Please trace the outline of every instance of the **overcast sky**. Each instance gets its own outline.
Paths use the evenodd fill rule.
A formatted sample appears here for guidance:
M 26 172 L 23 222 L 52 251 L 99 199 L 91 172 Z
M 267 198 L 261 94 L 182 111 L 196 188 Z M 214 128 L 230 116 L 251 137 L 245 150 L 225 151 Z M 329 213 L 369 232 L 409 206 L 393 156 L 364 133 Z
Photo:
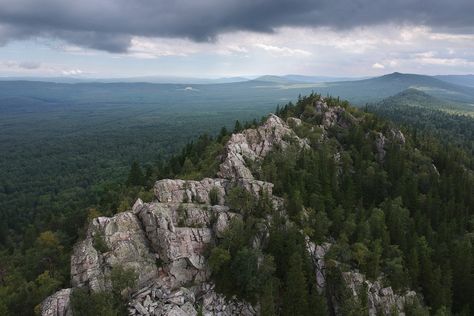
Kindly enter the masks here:
M 137 76 L 181 76 L 204 77 L 243 76 L 266 74 L 295 74 L 337 76 L 362 76 L 383 74 L 396 71 L 429 74 L 457 74 L 474 73 L 474 0 L 186 0 L 0 0 L 0 76 L 130 77 Z

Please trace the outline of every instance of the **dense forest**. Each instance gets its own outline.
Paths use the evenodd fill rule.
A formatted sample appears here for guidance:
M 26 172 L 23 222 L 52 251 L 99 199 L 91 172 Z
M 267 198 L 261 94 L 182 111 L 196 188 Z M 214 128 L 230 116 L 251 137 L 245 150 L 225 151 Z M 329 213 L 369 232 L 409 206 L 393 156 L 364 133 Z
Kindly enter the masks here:
M 432 135 L 438 138 L 444 143 L 456 144 L 472 153 L 474 149 L 474 131 L 473 127 L 474 117 L 474 112 L 471 105 L 464 105 L 454 104 L 432 97 L 421 91 L 413 89 L 409 89 L 389 98 L 383 100 L 377 103 L 368 105 L 367 110 L 412 130 L 414 134 L 427 131 Z
M 436 112 L 411 113 L 412 108 L 401 109 L 391 114 L 380 113 L 403 125 L 404 144 L 393 142 L 381 160 L 373 145 L 378 133 L 397 129 L 396 125 L 371 113 L 353 108 L 347 102 L 334 98 L 326 98 L 328 106 L 342 106 L 357 123 L 345 128 L 337 127 L 331 128 L 325 142 L 321 142 L 320 117 L 311 105 L 321 96 L 312 94 L 277 109 L 276 114 L 282 118 L 301 117 L 304 123 L 294 129 L 299 136 L 309 139 L 311 149 L 275 150 L 261 162 L 252 166 L 253 173 L 260 179 L 274 183 L 274 194 L 285 198 L 285 208 L 294 226 L 287 227 L 285 219 L 274 214 L 269 243 L 258 253 L 250 245 L 263 218 L 272 211 L 264 197 L 256 200 L 238 188 L 232 192 L 229 205 L 244 215 L 243 220 L 234 222 L 219 245 L 209 252 L 209 261 L 214 273 L 213 278 L 221 292 L 261 303 L 263 315 L 326 315 L 330 309 L 326 299 L 315 290 L 314 279 L 304 247 L 304 233 L 317 243 L 330 241 L 333 245 L 327 258 L 339 264 L 330 267 L 329 277 L 338 285 L 341 271 L 357 269 L 373 280 L 380 277 L 398 292 L 408 288 L 418 291 L 424 299 L 407 311 L 412 315 L 469 315 L 473 314 L 472 298 L 474 291 L 474 250 L 472 246 L 474 228 L 473 191 L 472 119 L 461 117 L 463 129 L 451 125 L 459 118 Z M 151 188 L 155 180 L 165 178 L 197 179 L 215 175 L 218 165 L 215 158 L 222 150 L 231 133 L 259 125 L 257 121 L 242 124 L 237 121 L 233 130 L 224 128 L 215 136 L 202 135 L 184 147 L 180 153 L 170 158 L 131 164 L 128 179 L 116 180 L 79 191 L 64 192 L 55 200 L 31 201 L 43 206 L 46 211 L 19 212 L 15 205 L 1 205 L 7 209 L 0 224 L 0 315 L 28 315 L 38 311 L 38 303 L 57 289 L 69 285 L 69 258 L 72 246 L 81 235 L 88 221 L 100 215 L 110 215 L 127 209 L 138 196 L 146 201 L 152 199 Z M 343 287 L 334 286 L 326 291 L 343 299 L 342 313 L 346 315 L 362 315 L 366 313 L 364 305 L 350 299 Z M 2 195 L 15 194 L 15 189 L 4 184 Z M 415 115 L 420 115 L 420 125 L 413 124 Z M 255 264 L 263 256 L 263 264 Z

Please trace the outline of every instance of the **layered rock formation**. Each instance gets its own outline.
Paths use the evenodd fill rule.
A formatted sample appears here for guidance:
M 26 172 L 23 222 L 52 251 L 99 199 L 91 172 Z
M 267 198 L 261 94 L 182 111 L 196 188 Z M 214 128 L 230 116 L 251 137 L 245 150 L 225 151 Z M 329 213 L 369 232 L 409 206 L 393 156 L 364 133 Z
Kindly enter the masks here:
M 307 141 L 296 136 L 294 132 L 282 119 L 275 115 L 271 114 L 265 123 L 256 129 L 249 129 L 245 130 L 241 133 L 233 134 L 227 144 L 224 160 L 220 166 L 219 176 L 226 179 L 254 179 L 252 173 L 248 167 L 246 160 L 255 161 L 263 158 L 276 146 L 285 149 L 291 141 L 297 142 L 302 147 L 308 146 Z
M 110 275 L 113 267 L 118 265 L 135 270 L 138 276 L 136 293 L 132 293 L 128 308 L 130 315 L 197 315 L 199 310 L 205 315 L 256 315 L 259 308 L 235 299 L 229 299 L 215 292 L 204 253 L 216 243 L 233 218 L 242 215 L 232 212 L 226 204 L 226 195 L 235 186 L 240 186 L 258 198 L 265 192 L 276 207 L 281 208 L 283 204 L 282 199 L 272 195 L 273 184 L 255 179 L 247 164 L 248 161 L 261 161 L 274 147 L 285 148 L 292 142 L 303 148 L 309 148 L 308 141 L 298 137 L 288 124 L 275 115 L 270 115 L 264 124 L 256 129 L 249 129 L 231 136 L 226 146 L 217 178 L 208 178 L 198 181 L 172 180 L 168 179 L 157 181 L 154 186 L 155 202 L 147 203 L 138 200 L 131 210 L 109 218 L 101 217 L 94 219 L 90 225 L 85 239 L 75 246 L 71 260 L 71 283 L 74 288 L 87 288 L 93 292 L 106 291 L 111 289 Z M 354 123 L 354 118 L 340 107 L 328 107 L 326 103 L 319 101 L 315 104 L 315 111 L 322 116 L 321 128 L 328 129 L 335 125 L 347 126 Z M 42 316 L 72 315 L 69 301 L 72 289 L 64 289 L 47 298 L 42 305 Z M 376 288 L 375 294 L 370 296 L 372 307 L 370 314 L 374 315 L 374 310 L 386 310 L 394 305 L 402 312 L 403 299 L 389 290 L 372 283 L 369 289 Z M 324 256 L 331 245 L 315 245 L 308 241 L 308 250 L 314 263 L 319 287 L 323 290 L 325 283 L 325 268 Z M 354 289 L 362 282 L 369 282 L 357 273 L 346 276 L 349 288 Z M 290 118 L 289 122 L 293 127 L 302 124 L 299 118 Z M 265 233 L 255 240 L 255 247 L 259 247 L 265 237 Z
M 138 272 L 138 285 L 141 286 L 154 279 L 158 276 L 158 268 L 156 264 L 156 258 L 148 246 L 148 242 L 139 220 L 136 215 L 131 212 L 125 212 L 118 214 L 111 218 L 101 217 L 94 219 L 89 227 L 86 238 L 74 247 L 71 259 L 71 283 L 73 287 L 82 287 L 87 286 L 93 291 L 111 290 L 111 286 L 109 277 L 112 267 L 119 264 L 125 268 L 131 268 Z

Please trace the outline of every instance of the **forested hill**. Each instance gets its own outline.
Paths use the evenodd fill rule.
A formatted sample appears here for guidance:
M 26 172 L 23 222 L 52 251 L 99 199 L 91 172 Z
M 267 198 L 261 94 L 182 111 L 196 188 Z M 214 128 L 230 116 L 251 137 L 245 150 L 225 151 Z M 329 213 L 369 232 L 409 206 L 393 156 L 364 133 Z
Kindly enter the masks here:
M 473 226 L 474 204 L 472 192 L 474 187 L 473 155 L 461 148 L 433 137 L 428 130 L 423 133 L 401 132 L 396 125 L 377 116 L 351 107 L 347 102 L 312 94 L 277 109 L 275 116 L 244 126 L 237 123 L 232 135 L 224 129 L 216 138 L 202 137 L 185 147 L 181 153 L 144 175 L 139 165 L 134 164 L 127 182 L 130 196 L 151 188 L 155 179 L 184 179 L 158 181 L 154 186 L 154 197 L 146 196 L 151 203 L 136 202 L 132 210 L 110 218 L 92 221 L 84 241 L 73 255 L 73 285 L 86 287 L 56 294 L 71 296 L 71 308 L 81 311 L 81 315 L 94 315 L 106 311 L 113 314 L 126 312 L 121 292 L 130 286 L 139 291 L 127 298 L 135 304 L 128 311 L 150 311 L 154 305 L 176 310 L 183 304 L 193 309 L 223 308 L 217 296 L 197 296 L 190 300 L 187 290 L 178 288 L 212 281 L 217 292 L 246 303 L 231 303 L 229 308 L 243 308 L 252 315 L 254 309 L 248 305 L 260 306 L 261 315 L 370 315 L 404 312 L 408 315 L 469 315 L 473 312 L 474 272 Z M 57 280 L 57 274 L 51 273 L 59 263 L 54 260 L 59 252 L 66 252 L 57 241 L 59 231 L 40 234 L 35 251 L 45 272 L 29 286 L 51 292 L 61 283 L 68 288 L 67 279 Z M 164 303 L 161 294 L 150 299 L 142 296 L 149 288 L 139 289 L 148 281 L 167 277 L 167 273 L 172 273 L 171 297 L 183 297 L 183 303 L 173 300 Z M 152 247 L 151 255 L 142 249 L 140 238 L 130 237 L 130 253 L 117 246 L 115 237 L 123 227 L 147 235 Z M 77 274 L 84 269 L 82 256 L 93 253 L 104 259 L 85 267 L 99 274 Z M 28 300 L 15 292 L 14 300 L 3 302 L 4 309 L 11 312 L 22 311 L 18 299 Z M 148 259 L 155 251 L 160 254 L 157 264 L 161 272 L 156 278 L 152 272 L 157 268 Z M 317 278 L 322 261 L 325 266 L 323 283 Z M 8 278 L 1 289 L 7 292 L 14 285 Z M 202 285 L 208 293 L 214 293 L 214 286 Z M 130 271 L 136 262 L 142 262 L 141 269 Z M 194 236 L 188 245 L 185 237 L 188 232 Z M 189 281 L 191 275 L 200 275 L 199 281 Z M 188 265 L 179 264 L 182 255 L 187 259 Z M 125 269 L 111 258 L 128 264 Z M 100 210 L 94 210 L 89 218 L 96 217 Z M 178 252 L 162 250 L 163 245 Z M 105 288 L 111 291 L 100 292 L 96 289 Z M 144 227 L 134 224 L 138 219 Z M 209 267 L 210 276 L 203 272 Z
M 414 134 L 428 133 L 436 137 L 443 143 L 456 144 L 465 149 L 472 154 L 474 151 L 474 106 L 465 104 L 460 104 L 435 98 L 419 90 L 413 89 L 408 89 L 398 94 L 371 105 L 367 109 L 376 114 L 411 129 Z

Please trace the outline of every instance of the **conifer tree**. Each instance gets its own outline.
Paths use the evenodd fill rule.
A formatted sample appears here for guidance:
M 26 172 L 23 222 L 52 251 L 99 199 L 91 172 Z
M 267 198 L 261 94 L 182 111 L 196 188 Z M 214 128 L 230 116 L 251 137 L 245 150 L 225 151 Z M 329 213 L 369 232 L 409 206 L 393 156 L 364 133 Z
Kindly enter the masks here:
M 289 268 L 286 279 L 286 291 L 284 299 L 283 314 L 289 316 L 297 316 L 306 315 L 308 311 L 308 298 L 307 283 L 305 275 L 303 271 L 303 265 L 301 255 L 295 251 L 289 259 Z
M 234 127 L 234 133 L 239 133 L 243 128 L 239 120 L 236 120 Z
M 128 177 L 126 182 L 127 186 L 138 186 L 143 185 L 144 181 L 144 176 L 142 171 L 138 163 L 139 162 L 134 161 L 132 164 Z
M 274 290 L 274 286 L 275 280 L 272 278 L 264 285 L 260 299 L 260 305 L 261 309 L 260 314 L 262 316 L 272 316 L 276 315 L 275 307 L 274 294 L 273 296 Z

